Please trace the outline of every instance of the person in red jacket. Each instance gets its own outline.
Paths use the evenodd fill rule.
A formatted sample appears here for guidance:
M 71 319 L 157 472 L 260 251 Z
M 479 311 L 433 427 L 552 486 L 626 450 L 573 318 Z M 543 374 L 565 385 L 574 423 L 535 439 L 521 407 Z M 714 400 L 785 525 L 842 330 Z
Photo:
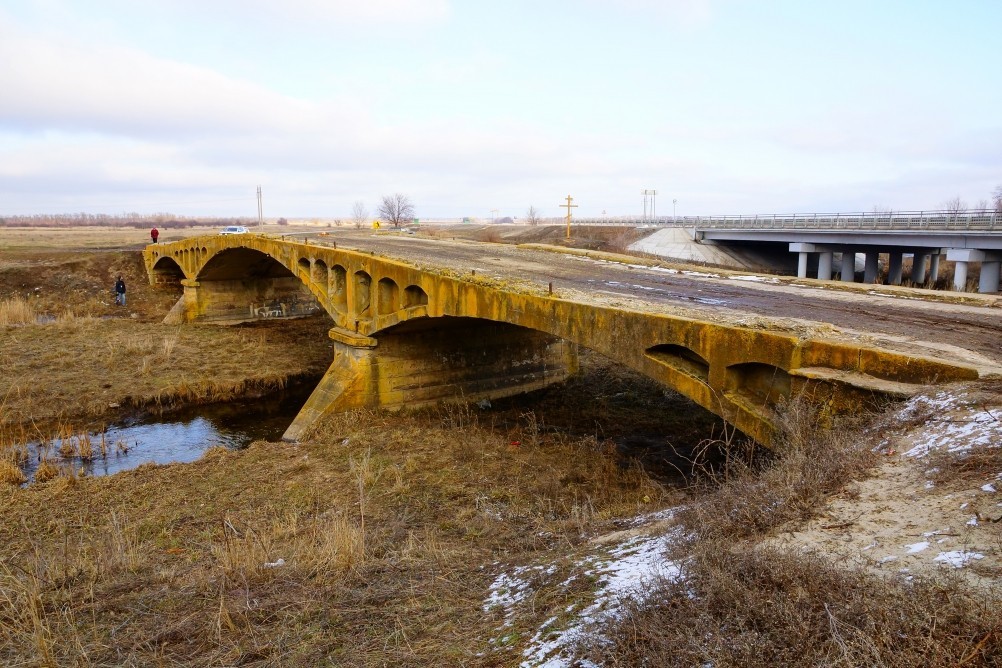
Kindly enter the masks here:
M 159 232 L 157 228 L 153 227 L 151 230 L 150 234 L 152 241 L 154 244 L 158 243 Z

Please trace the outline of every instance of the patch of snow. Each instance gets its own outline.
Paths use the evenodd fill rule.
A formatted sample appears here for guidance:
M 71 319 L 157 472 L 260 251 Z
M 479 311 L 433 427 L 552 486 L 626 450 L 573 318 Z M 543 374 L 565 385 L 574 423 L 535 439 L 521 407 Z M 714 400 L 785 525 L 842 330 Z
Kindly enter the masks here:
M 662 556 L 673 534 L 661 536 L 633 538 L 610 550 L 606 558 L 593 556 L 585 558 L 580 564 L 591 566 L 591 573 L 598 576 L 597 587 L 592 604 L 582 610 L 569 626 L 561 630 L 549 628 L 553 620 L 549 620 L 540 627 L 523 653 L 525 660 L 520 664 L 521 668 L 569 668 L 573 665 L 590 666 L 594 664 L 578 661 L 572 664 L 572 649 L 577 642 L 586 640 L 590 643 L 603 642 L 600 626 L 619 618 L 622 604 L 628 601 L 643 602 L 647 597 L 647 585 L 656 578 L 677 578 L 681 574 L 678 564 L 664 561 Z
M 930 480 L 925 483 L 924 488 L 928 490 L 929 489 L 933 489 L 935 486 L 934 482 Z
M 483 611 L 488 612 L 499 606 L 504 612 L 505 620 L 502 628 L 510 625 L 517 605 L 532 593 L 531 581 L 534 576 L 551 574 L 557 570 L 555 566 L 530 566 L 514 568 L 512 574 L 501 573 L 490 586 L 488 598 L 483 602 Z
M 928 541 L 919 542 L 905 546 L 910 554 L 921 552 L 927 549 L 930 545 Z
M 779 279 L 771 277 L 750 275 L 740 275 L 738 276 L 734 276 L 728 277 L 732 280 L 755 282 L 773 283 L 776 284 L 781 282 Z
M 989 483 L 982 486 L 981 490 L 988 493 L 994 493 L 997 491 L 993 484 Z
M 944 552 L 935 557 L 933 561 L 942 562 L 957 568 L 965 567 L 971 560 L 978 560 L 984 558 L 984 555 L 978 553 L 968 552 L 964 550 Z
M 554 615 L 542 623 L 529 641 L 520 665 L 525 668 L 569 668 L 573 665 L 591 667 L 592 663 L 573 658 L 575 646 L 580 642 L 595 643 L 605 641 L 601 628 L 620 617 L 623 604 L 630 601 L 645 602 L 652 581 L 661 578 L 676 578 L 680 576 L 679 565 L 664 559 L 663 555 L 669 543 L 678 536 L 678 531 L 664 535 L 654 536 L 634 536 L 615 544 L 602 546 L 597 551 L 579 558 L 572 566 L 575 570 L 563 583 L 547 583 L 562 588 L 581 577 L 587 577 L 595 583 L 590 602 L 569 605 L 564 611 L 564 619 Z M 534 595 L 535 584 L 556 573 L 556 566 L 516 566 L 496 577 L 483 604 L 484 612 L 490 612 L 499 608 L 504 611 L 505 620 L 501 627 L 502 631 L 513 624 L 515 612 Z M 629 522 L 630 526 L 640 526 L 670 518 L 676 509 L 668 509 L 639 516 Z M 510 641 L 503 631 L 491 644 L 504 645 Z
M 904 423 L 924 415 L 929 416 L 913 447 L 903 454 L 912 457 L 921 457 L 936 449 L 945 448 L 951 452 L 960 452 L 975 447 L 992 447 L 1002 443 L 1002 423 L 989 412 L 980 407 L 970 404 L 962 397 L 945 390 L 930 397 L 925 395 L 913 397 L 898 414 L 899 420 Z M 930 417 L 948 415 L 949 419 Z
M 627 525 L 632 528 L 669 520 L 675 515 L 677 508 L 668 508 L 666 509 L 644 514 L 637 516 L 629 521 Z
M 968 526 L 978 526 L 978 521 L 976 516 L 972 518 L 965 524 Z
M 930 532 L 926 532 L 922 534 L 925 538 L 936 536 L 940 534 L 950 533 L 952 528 L 948 527 L 946 529 L 940 530 L 935 530 Z
M 882 564 L 897 560 L 899 558 L 895 555 L 889 555 L 882 558 L 878 563 Z

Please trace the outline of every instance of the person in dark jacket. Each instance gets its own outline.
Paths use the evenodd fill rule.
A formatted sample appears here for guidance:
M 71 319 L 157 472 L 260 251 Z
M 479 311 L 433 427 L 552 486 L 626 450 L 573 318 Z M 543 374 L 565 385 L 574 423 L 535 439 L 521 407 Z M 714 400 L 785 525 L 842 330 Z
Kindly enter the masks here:
M 115 301 L 117 305 L 125 306 L 126 302 L 126 287 L 122 276 L 119 275 L 115 284 Z
M 150 232 L 151 239 L 154 244 L 158 243 L 159 231 L 156 227 L 153 227 Z

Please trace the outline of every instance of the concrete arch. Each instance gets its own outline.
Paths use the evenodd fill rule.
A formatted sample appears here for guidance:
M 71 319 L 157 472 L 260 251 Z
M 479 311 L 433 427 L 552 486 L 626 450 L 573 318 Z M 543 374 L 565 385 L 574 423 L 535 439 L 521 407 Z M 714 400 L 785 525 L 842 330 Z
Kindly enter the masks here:
M 326 294 L 328 289 L 329 271 L 326 263 L 322 259 L 318 259 L 313 262 L 311 273 L 311 280 Z
M 705 383 L 709 383 L 709 374 L 710 364 L 703 356 L 687 347 L 675 344 L 659 344 L 649 348 L 644 352 L 648 357 L 676 372 L 698 380 Z
M 356 317 L 365 317 L 371 315 L 370 310 L 372 299 L 372 292 L 371 288 L 372 278 L 366 271 L 362 270 L 354 271 L 352 282 L 351 301 L 351 313 Z
M 400 310 L 399 286 L 392 278 L 382 278 L 378 281 L 377 300 L 377 313 L 380 315 L 387 315 Z
M 408 285 L 404 291 L 404 297 L 403 308 L 410 308 L 418 306 L 427 306 L 428 302 L 429 302 L 427 293 L 420 287 L 415 285 Z
M 152 267 L 151 276 L 153 284 L 157 286 L 163 286 L 180 287 L 185 275 L 183 268 L 172 257 L 166 256 L 156 258 Z
M 772 365 L 758 362 L 745 362 L 728 366 L 726 372 L 726 391 L 732 398 L 770 411 L 782 400 L 790 397 L 794 378 L 786 370 Z
M 331 305 L 337 312 L 342 313 L 346 312 L 347 308 L 348 293 L 347 270 L 341 264 L 334 264 L 332 271 L 332 282 L 329 292 Z

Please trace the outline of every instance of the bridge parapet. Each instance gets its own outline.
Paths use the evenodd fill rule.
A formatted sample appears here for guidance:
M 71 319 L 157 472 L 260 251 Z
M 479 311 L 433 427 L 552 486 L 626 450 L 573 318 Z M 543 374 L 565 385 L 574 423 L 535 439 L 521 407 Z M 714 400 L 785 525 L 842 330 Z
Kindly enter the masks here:
M 705 229 L 817 230 L 898 231 L 997 231 L 1002 233 L 1002 212 L 996 209 L 977 209 L 962 211 L 948 211 L 944 210 L 918 211 L 839 212 L 827 213 L 785 213 L 737 215 L 679 216 L 644 217 L 629 216 L 594 218 L 577 218 L 573 221 L 578 225 L 648 225 Z
M 446 270 L 424 268 L 369 253 L 254 235 L 200 237 L 147 248 L 144 254 L 152 282 L 163 276 L 183 276 L 184 295 L 176 308 L 179 321 L 194 322 L 211 313 L 213 300 L 228 295 L 252 296 L 294 287 L 307 292 L 333 319 L 334 362 L 286 436 L 295 440 L 323 413 L 357 407 L 402 407 L 452 398 L 475 399 L 535 389 L 564 378 L 576 368 L 576 346 L 586 347 L 674 388 L 765 445 L 772 441 L 776 407 L 789 397 L 802 393 L 833 411 L 854 410 L 887 396 L 905 396 L 930 383 L 977 378 L 977 370 L 963 365 L 783 331 L 748 328 L 568 299 L 528 284 L 511 285 Z

